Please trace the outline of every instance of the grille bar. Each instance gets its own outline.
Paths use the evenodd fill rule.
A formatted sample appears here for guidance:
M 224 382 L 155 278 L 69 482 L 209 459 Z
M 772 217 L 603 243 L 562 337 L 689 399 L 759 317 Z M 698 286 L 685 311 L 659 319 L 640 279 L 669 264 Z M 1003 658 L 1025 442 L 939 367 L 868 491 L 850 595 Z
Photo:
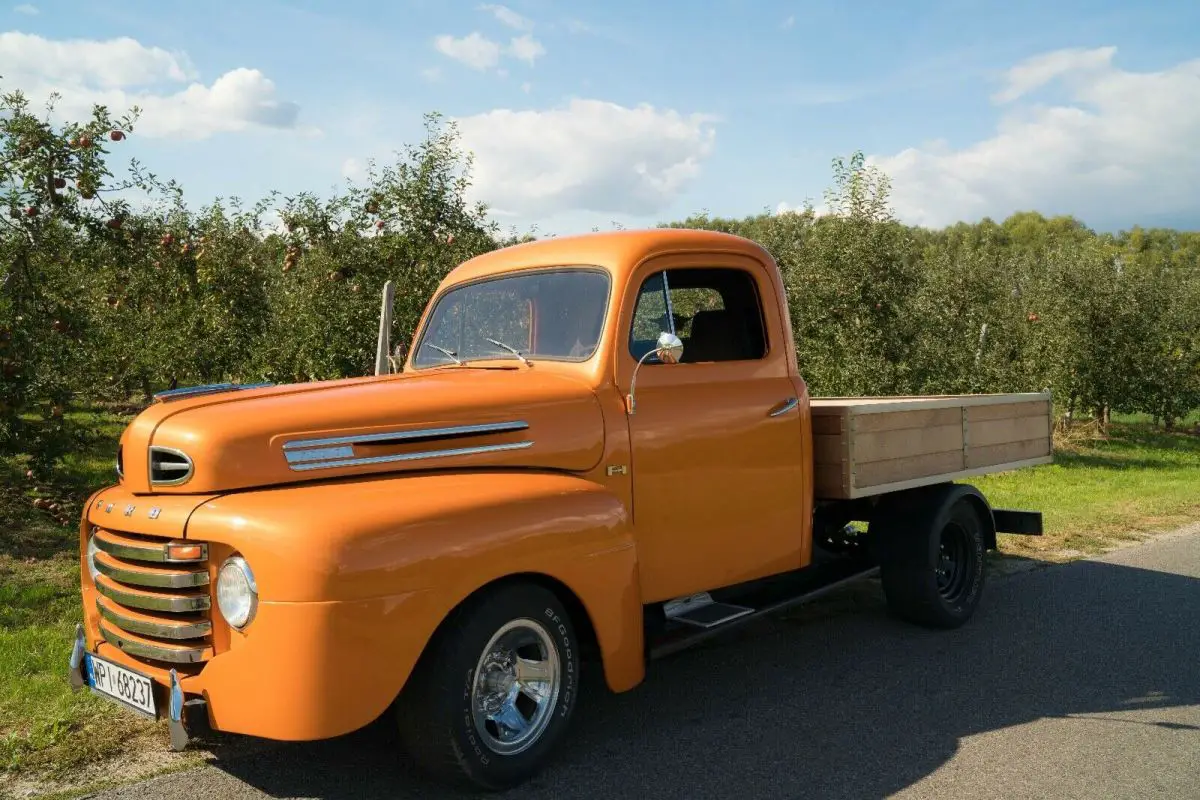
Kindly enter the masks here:
M 97 548 L 115 557 L 137 561 L 167 564 L 197 563 L 206 562 L 208 558 L 207 544 L 197 543 L 201 550 L 201 556 L 195 559 L 173 559 L 168 557 L 167 552 L 168 541 L 164 540 L 149 541 L 145 539 L 135 538 L 104 529 L 94 528 L 93 533 Z
M 178 613 L 192 613 L 200 611 L 206 611 L 212 607 L 209 595 L 181 594 L 142 591 L 121 586 L 105 576 L 101 576 L 96 579 L 95 584 L 98 592 L 108 598 L 131 608 Z
M 207 646 L 186 646 L 175 644 L 160 643 L 116 630 L 101 622 L 99 629 L 106 641 L 129 654 L 146 658 L 173 663 L 196 663 L 212 657 L 212 649 Z
M 179 622 L 156 619 L 117 607 L 105 598 L 97 598 L 96 605 L 101 616 L 122 630 L 164 639 L 179 640 L 202 638 L 211 634 L 212 626 L 208 620 L 188 621 Z
M 95 558 L 95 566 L 100 573 L 110 578 L 115 582 L 137 586 L 157 588 L 193 588 L 208 585 L 210 578 L 207 570 L 186 571 L 140 567 L 121 563 L 106 553 L 102 552 Z

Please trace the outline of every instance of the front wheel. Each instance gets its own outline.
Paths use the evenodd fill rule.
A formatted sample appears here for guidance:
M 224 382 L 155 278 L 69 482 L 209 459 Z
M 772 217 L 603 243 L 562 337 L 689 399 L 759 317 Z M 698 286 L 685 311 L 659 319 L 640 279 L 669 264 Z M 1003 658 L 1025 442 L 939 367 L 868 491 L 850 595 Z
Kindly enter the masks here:
M 898 617 L 927 627 L 947 629 L 961 626 L 973 615 L 981 599 L 985 572 L 986 530 L 976 506 L 963 495 L 947 504 L 925 508 L 906 521 L 893 520 L 882 538 L 881 581 L 890 610 Z
M 551 591 L 533 584 L 509 584 L 481 594 L 456 611 L 431 644 L 397 703 L 398 724 L 404 744 L 421 767 L 441 780 L 478 789 L 502 790 L 523 782 L 540 769 L 563 734 L 576 703 L 579 681 L 579 647 L 567 610 Z

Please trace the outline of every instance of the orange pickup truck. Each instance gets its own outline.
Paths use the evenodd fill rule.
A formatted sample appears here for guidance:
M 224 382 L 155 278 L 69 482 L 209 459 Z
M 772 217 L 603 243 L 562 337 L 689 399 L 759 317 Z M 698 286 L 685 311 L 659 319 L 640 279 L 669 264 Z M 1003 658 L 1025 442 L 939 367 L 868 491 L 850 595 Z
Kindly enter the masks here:
M 961 478 L 1051 461 L 1050 397 L 1046 394 L 811 399 L 799 371 L 781 273 L 769 253 L 749 240 L 719 233 L 665 229 L 556 238 L 500 249 L 461 264 L 438 286 L 405 354 L 390 349 L 386 294 L 376 375 L 291 385 L 214 385 L 162 392 L 124 430 L 116 456 L 117 482 L 89 498 L 80 526 L 82 619 L 70 658 L 70 680 L 150 718 L 166 719 L 176 749 L 209 729 L 285 741 L 336 737 L 390 714 L 415 760 L 439 777 L 493 790 L 513 786 L 541 769 L 564 734 L 581 691 L 580 670 L 594 663 L 611 692 L 633 690 L 653 659 L 876 573 L 895 616 L 931 627 L 958 627 L 976 610 L 997 532 L 1041 534 L 1040 512 L 997 509 Z

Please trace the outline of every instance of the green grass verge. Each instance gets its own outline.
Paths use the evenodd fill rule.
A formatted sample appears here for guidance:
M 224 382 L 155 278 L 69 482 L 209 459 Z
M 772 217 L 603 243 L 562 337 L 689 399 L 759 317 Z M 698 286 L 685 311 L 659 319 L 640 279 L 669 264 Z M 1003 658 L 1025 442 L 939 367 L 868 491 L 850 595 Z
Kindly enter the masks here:
M 1001 551 L 1013 554 L 1058 557 L 1077 553 L 1094 554 L 1122 543 L 1139 540 L 1148 532 L 1179 526 L 1200 516 L 1200 435 L 1193 429 L 1168 433 L 1143 422 L 1113 422 L 1106 438 L 1084 438 L 1057 444 L 1054 464 L 972 479 L 996 507 L 1042 510 L 1046 532 L 1044 537 L 1001 536 Z
M 50 776 L 64 775 L 77 767 L 122 752 L 127 742 L 149 726 L 89 693 L 72 694 L 66 681 L 67 661 L 79 611 L 78 521 L 81 504 L 94 489 L 111 482 L 114 446 L 126 419 L 110 413 L 71 414 L 81 431 L 75 447 L 51 475 L 26 476 L 27 462 L 9 459 L 0 462 L 4 490 L 0 498 L 0 774 L 44 773 Z M 40 496 L 63 504 L 69 525 L 57 525 L 48 513 L 34 508 L 31 501 Z
M 86 765 L 139 748 L 141 737 L 165 735 L 158 728 L 87 692 L 72 694 L 65 678 L 73 628 L 79 617 L 77 535 L 75 523 L 61 527 L 31 506 L 35 488 L 68 504 L 71 520 L 78 520 L 79 504 L 98 486 L 110 483 L 115 442 L 127 418 L 107 413 L 74 415 L 86 432 L 75 451 L 64 459 L 53 480 L 27 479 L 23 462 L 0 462 L 5 489 L 0 498 L 0 790 L 8 777 L 59 779 Z M 1175 526 L 1200 517 L 1200 435 L 1184 431 L 1165 433 L 1141 421 L 1114 423 L 1108 439 L 1082 439 L 1061 445 L 1051 465 L 973 479 L 996 506 L 1042 510 L 1045 516 L 1045 537 L 1002 536 L 1002 552 L 1042 558 L 1062 558 L 1065 551 L 1092 553 L 1139 536 L 1141 532 Z

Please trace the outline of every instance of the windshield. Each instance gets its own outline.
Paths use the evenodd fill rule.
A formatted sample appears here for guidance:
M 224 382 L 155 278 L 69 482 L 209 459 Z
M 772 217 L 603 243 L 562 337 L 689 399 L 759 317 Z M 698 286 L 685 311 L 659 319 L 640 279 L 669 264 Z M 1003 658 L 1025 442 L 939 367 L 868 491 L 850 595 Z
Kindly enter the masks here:
M 530 360 L 543 359 L 583 361 L 591 357 L 597 346 L 607 306 L 610 280 L 606 272 L 587 268 L 564 268 L 537 271 L 485 280 L 452 289 L 438 300 L 413 355 L 413 366 L 420 368 L 480 359 L 517 358 L 511 348 Z

